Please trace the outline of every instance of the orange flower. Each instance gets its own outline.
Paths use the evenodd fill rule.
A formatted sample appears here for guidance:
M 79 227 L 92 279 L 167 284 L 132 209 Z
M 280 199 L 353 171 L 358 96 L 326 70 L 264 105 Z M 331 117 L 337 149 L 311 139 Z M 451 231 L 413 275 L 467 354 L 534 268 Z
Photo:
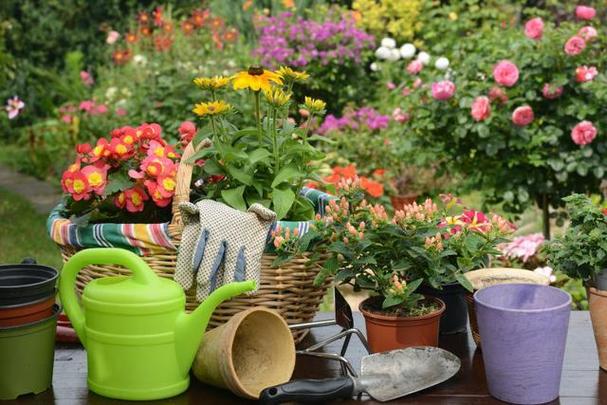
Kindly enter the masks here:
M 112 138 L 112 139 L 108 147 L 109 151 L 111 152 L 112 158 L 122 160 L 127 159 L 132 156 L 133 148 L 131 144 L 124 143 L 120 138 Z
M 197 9 L 192 12 L 192 21 L 194 25 L 198 28 L 202 27 L 206 21 L 210 14 L 209 10 L 205 10 Z
M 152 31 L 150 27 L 144 26 L 143 25 L 140 29 L 140 32 L 142 36 L 148 37 L 152 35 Z
M 360 180 L 361 187 L 371 196 L 377 198 L 381 197 L 384 193 L 384 188 L 382 184 L 378 182 L 369 179 L 365 177 L 361 177 Z
M 234 28 L 230 28 L 224 32 L 223 37 L 224 41 L 229 42 L 234 42 L 237 40 L 238 36 L 238 31 Z
M 242 8 L 243 9 L 241 10 L 246 11 L 253 5 L 254 1 L 255 0 L 247 0 L 243 3 Z
M 386 170 L 382 168 L 378 169 L 375 169 L 373 172 L 373 176 L 376 177 L 382 177 L 386 174 L 385 173 Z
M 126 64 L 129 60 L 131 55 L 129 50 L 127 49 L 125 50 L 117 50 L 113 52 L 112 57 L 113 60 L 116 65 L 122 65 Z
M 185 20 L 181 22 L 181 27 L 183 34 L 187 36 L 191 34 L 193 31 L 195 27 L 195 25 L 189 20 Z
M 155 47 L 157 51 L 162 52 L 169 50 L 171 48 L 173 41 L 171 37 L 167 35 L 157 35 L 154 39 Z
M 85 167 L 81 170 L 82 174 L 86 177 L 88 184 L 93 192 L 98 195 L 102 195 L 107 184 L 107 172 L 110 166 L 108 165 L 97 166 L 95 165 L 90 165 Z
M 143 11 L 142 11 L 138 13 L 137 20 L 140 25 L 146 25 L 150 20 L 149 14 L 147 12 Z
M 158 183 L 147 179 L 144 183 L 148 192 L 152 199 L 155 204 L 160 207 L 164 207 L 168 206 L 171 202 L 172 198 L 170 197 L 166 197 L 160 192 L 160 188 Z
M 134 187 L 124 191 L 124 195 L 126 206 L 127 211 L 132 212 L 139 212 L 143 211 L 145 202 L 150 198 L 147 195 L 144 190 L 138 187 Z
M 137 42 L 138 40 L 138 38 L 136 34 L 132 32 L 128 32 L 125 36 L 125 39 L 127 43 L 133 44 Z

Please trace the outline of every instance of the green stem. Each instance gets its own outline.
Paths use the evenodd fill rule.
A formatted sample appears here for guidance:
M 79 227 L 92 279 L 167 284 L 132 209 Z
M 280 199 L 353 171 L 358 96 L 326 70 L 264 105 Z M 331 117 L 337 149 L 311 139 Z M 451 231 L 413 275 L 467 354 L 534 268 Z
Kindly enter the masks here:
M 216 101 L 216 93 L 215 89 L 211 89 L 212 101 Z
M 275 174 L 277 174 L 280 168 L 280 160 L 277 139 L 277 130 L 276 126 L 277 112 L 276 108 L 272 108 L 272 140 L 274 160 Z
M 254 91 L 255 105 L 255 111 L 257 124 L 258 140 L 260 144 L 260 146 L 263 141 L 263 137 L 261 121 L 260 102 L 260 91 L 256 91 L 255 93 Z
M 306 122 L 303 139 L 307 144 L 307 140 L 311 123 L 312 120 L 314 115 L 315 114 L 311 113 L 310 114 L 307 121 Z
M 217 131 L 216 125 L 215 122 L 215 118 L 211 115 L 210 117 L 211 125 L 214 137 L 217 139 L 221 139 L 220 135 Z

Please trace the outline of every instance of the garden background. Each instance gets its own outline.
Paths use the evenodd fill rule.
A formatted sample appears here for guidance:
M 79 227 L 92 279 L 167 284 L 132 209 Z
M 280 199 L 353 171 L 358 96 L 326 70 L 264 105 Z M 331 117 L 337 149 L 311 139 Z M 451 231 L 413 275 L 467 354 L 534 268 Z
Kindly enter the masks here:
M 506 263 L 531 269 L 544 266 L 540 248 L 544 234 L 558 234 L 567 223 L 561 198 L 573 192 L 591 193 L 600 205 L 602 180 L 607 166 L 606 115 L 603 107 L 607 95 L 604 12 L 599 1 L 586 1 L 585 5 L 597 7 L 598 15 L 587 16 L 574 12 L 578 2 L 550 0 L 504 1 L 357 0 L 349 1 L 275 0 L 148 1 L 6 0 L 0 6 L 0 99 L 6 100 L 6 113 L 0 117 L 0 165 L 49 183 L 59 191 L 62 172 L 74 160 L 76 144 L 89 143 L 121 126 L 157 121 L 171 143 L 179 143 L 181 122 L 196 120 L 192 110 L 201 93 L 191 82 L 197 76 L 230 75 L 257 63 L 273 69 L 284 65 L 310 73 L 311 79 L 294 87 L 295 95 L 311 95 L 326 101 L 328 115 L 321 121 L 308 122 L 317 134 L 332 142 L 318 141 L 328 156 L 316 169 L 320 180 L 310 186 L 332 189 L 339 180 L 359 176 L 371 200 L 388 203 L 395 194 L 420 197 L 450 193 L 461 197 L 465 203 L 503 214 L 517 223 L 520 239 L 503 250 Z M 59 252 L 45 234 L 45 213 L 36 212 L 26 199 L 7 187 L 0 189 L 0 263 L 16 262 L 29 255 L 54 266 L 60 266 Z M 582 286 L 558 274 L 556 283 L 572 292 L 579 308 L 587 307 Z M 516 86 L 495 74 L 496 63 L 507 59 L 517 65 Z M 295 124 L 307 123 L 306 112 L 295 109 L 289 112 Z M 579 35 L 585 42 L 581 50 L 567 39 Z M 240 120 L 252 123 L 252 111 L 241 111 Z M 593 131 L 577 124 L 592 122 Z

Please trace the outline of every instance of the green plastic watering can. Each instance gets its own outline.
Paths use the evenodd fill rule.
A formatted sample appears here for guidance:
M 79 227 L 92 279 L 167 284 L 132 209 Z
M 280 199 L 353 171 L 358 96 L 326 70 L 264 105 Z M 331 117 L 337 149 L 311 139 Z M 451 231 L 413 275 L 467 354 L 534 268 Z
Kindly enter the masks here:
M 126 250 L 113 248 L 93 248 L 79 251 L 65 264 L 60 277 L 59 287 L 61 302 L 80 340 L 87 351 L 88 361 L 88 386 L 93 392 L 107 397 L 130 400 L 150 400 L 172 397 L 186 390 L 189 385 L 189 371 L 209 320 L 216 306 L 225 300 L 256 288 L 254 281 L 235 282 L 218 288 L 194 311 L 188 315 L 185 311 L 185 295 L 181 286 L 172 280 L 158 277 L 139 256 Z M 83 267 L 95 264 L 120 265 L 132 271 L 132 276 L 107 277 L 93 280 L 86 285 L 79 304 L 75 292 L 76 275 Z

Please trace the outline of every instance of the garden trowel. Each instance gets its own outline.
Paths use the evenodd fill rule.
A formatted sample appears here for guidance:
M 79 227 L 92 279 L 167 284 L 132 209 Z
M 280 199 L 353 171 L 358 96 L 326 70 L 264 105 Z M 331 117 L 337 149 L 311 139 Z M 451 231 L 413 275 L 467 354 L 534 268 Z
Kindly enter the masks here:
M 325 402 L 332 399 L 343 398 L 349 398 L 364 392 L 377 401 L 384 402 L 417 392 L 443 382 L 454 376 L 460 369 L 461 363 L 459 358 L 446 350 L 434 347 L 412 347 L 405 349 L 401 349 L 369 355 L 362 358 L 360 377 L 349 376 L 326 379 L 307 379 L 295 380 L 285 384 L 267 388 L 262 391 L 260 398 L 261 403 L 267 405 L 278 404 L 291 401 L 304 402 Z

